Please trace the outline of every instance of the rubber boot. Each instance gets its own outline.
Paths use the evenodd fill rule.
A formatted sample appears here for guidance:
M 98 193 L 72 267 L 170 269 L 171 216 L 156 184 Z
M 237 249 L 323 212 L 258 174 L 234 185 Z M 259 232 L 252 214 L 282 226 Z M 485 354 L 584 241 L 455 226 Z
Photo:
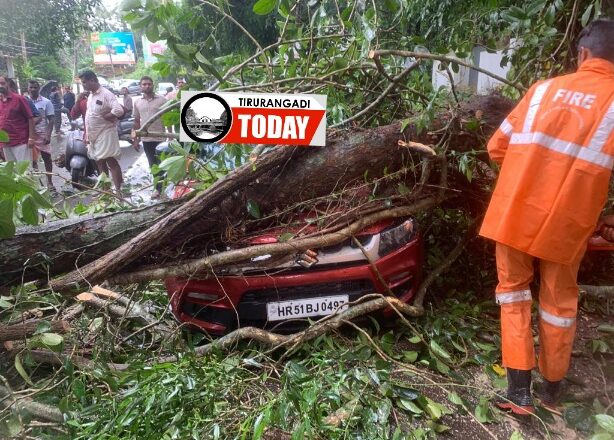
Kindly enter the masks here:
M 562 395 L 562 381 L 558 381 L 552 382 L 544 379 L 542 384 L 536 389 L 536 394 L 540 402 L 546 407 L 552 409 L 557 409 L 560 400 Z
M 508 390 L 507 389 L 506 399 L 497 403 L 498 407 L 505 410 L 510 410 L 515 414 L 527 416 L 535 413 L 535 408 L 531 394 L 531 370 L 519 370 L 507 368 Z

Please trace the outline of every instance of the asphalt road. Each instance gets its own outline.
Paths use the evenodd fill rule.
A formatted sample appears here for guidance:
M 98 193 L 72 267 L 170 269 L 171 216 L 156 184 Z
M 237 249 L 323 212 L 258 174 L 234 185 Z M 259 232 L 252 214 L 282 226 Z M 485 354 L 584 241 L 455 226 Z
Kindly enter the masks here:
M 125 141 L 120 141 L 121 155 L 119 162 L 123 173 L 125 189 L 130 194 L 129 197 L 135 202 L 148 202 L 153 189 L 151 186 L 152 182 L 152 178 L 150 174 L 146 156 L 143 151 L 136 152 L 130 143 Z M 58 174 L 53 176 L 53 184 L 61 195 L 56 197 L 75 195 L 78 191 L 72 188 L 70 181 L 71 177 L 69 172 L 64 168 L 60 168 L 53 164 L 53 173 Z M 65 149 L 67 136 L 53 134 L 51 139 L 52 157 L 54 160 L 60 155 L 64 153 Z M 65 114 L 63 118 L 62 130 L 66 133 L 71 129 Z M 44 165 L 41 158 L 38 165 L 40 170 L 44 170 Z M 44 182 L 43 178 L 40 182 Z

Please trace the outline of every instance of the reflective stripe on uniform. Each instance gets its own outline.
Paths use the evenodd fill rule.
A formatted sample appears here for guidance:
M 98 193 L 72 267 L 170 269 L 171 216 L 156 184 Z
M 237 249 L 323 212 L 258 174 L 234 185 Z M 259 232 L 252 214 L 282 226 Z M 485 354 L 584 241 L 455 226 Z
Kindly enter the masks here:
M 587 148 L 589 148 L 598 152 L 601 152 L 611 134 L 614 129 L 614 100 L 613 100 L 595 132 Z
M 532 300 L 532 298 L 530 289 L 523 290 L 499 293 L 496 294 L 496 303 L 500 305 L 512 303 Z
M 536 115 L 544 96 L 552 81 L 553 80 L 549 80 L 536 87 L 536 89 L 530 101 L 529 107 L 525 119 L 523 129 L 524 133 L 530 132 L 534 122 Z
M 569 141 L 558 139 L 540 132 L 532 133 L 516 133 L 511 136 L 510 145 L 529 144 L 536 144 L 554 151 L 609 169 L 614 168 L 614 156 L 587 148 Z
M 511 123 L 509 122 L 507 118 L 501 123 L 501 124 L 499 128 L 507 137 L 511 136 L 513 131 L 513 127 Z
M 575 317 L 573 318 L 562 317 L 551 314 L 547 312 L 540 307 L 539 312 L 540 318 L 545 322 L 558 327 L 569 328 L 575 323 L 576 319 Z

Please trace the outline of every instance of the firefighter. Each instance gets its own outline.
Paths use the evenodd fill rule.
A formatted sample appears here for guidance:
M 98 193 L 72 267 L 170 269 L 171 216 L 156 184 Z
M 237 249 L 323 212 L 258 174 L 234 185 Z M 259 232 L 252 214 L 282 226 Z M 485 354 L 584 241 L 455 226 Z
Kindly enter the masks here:
M 535 409 L 531 393 L 531 370 L 537 366 L 544 379 L 538 398 L 547 406 L 556 406 L 561 392 L 561 382 L 568 370 L 575 332 L 578 295 L 577 272 L 589 238 L 601 225 L 614 225 L 614 216 L 599 218 L 608 196 L 608 186 L 614 161 L 614 21 L 598 19 L 582 30 L 578 42 L 578 70 L 574 73 L 538 82 L 532 86 L 517 106 L 503 122 L 488 144 L 489 157 L 501 165 L 500 174 L 479 234 L 495 241 L 498 278 L 495 301 L 500 305 L 503 366 L 507 369 L 508 387 L 506 399 L 499 403 L 500 407 L 524 415 L 534 413 Z M 540 282 L 538 315 L 539 353 L 536 361 L 531 328 L 531 307 L 533 299 L 530 284 L 533 279 L 535 258 L 539 261 Z M 611 230 L 604 226 L 604 239 L 611 235 Z

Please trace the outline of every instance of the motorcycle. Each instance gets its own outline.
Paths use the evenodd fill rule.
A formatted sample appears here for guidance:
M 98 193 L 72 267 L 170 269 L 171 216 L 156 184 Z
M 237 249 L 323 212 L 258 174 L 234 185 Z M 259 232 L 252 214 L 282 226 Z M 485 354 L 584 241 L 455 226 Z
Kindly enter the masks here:
M 67 136 L 65 150 L 65 167 L 71 174 L 71 180 L 74 188 L 81 188 L 81 183 L 86 177 L 98 174 L 98 169 L 95 161 L 88 156 L 88 149 L 83 139 L 84 135 L 83 124 L 82 120 L 80 119 L 71 122 L 71 129 Z
M 130 118 L 120 119 L 117 124 L 118 135 L 119 139 L 124 141 L 131 142 L 132 136 L 132 132 L 134 125 L 134 117 L 128 117 Z

